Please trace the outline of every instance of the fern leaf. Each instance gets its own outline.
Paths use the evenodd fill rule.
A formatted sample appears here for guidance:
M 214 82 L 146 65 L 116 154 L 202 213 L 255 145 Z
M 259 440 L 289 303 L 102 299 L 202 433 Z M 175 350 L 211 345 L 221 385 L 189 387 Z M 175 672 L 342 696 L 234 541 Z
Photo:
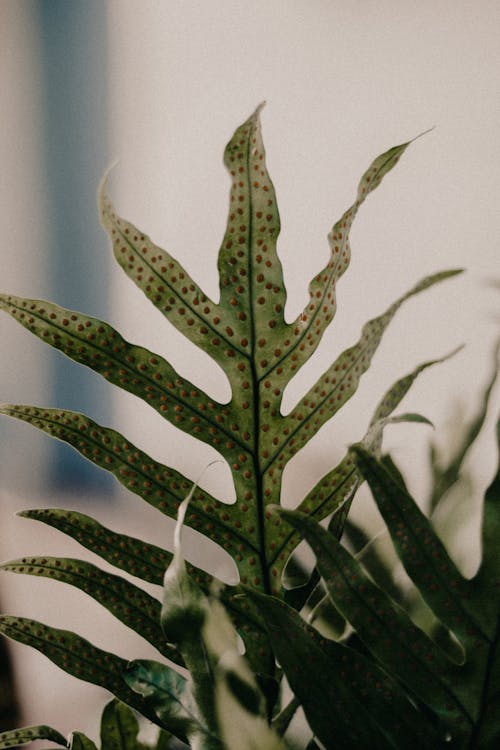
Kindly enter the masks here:
M 69 631 L 48 626 L 31 619 L 0 614 L 0 633 L 14 640 L 37 649 L 63 670 L 77 678 L 105 688 L 126 704 L 134 708 L 155 723 L 159 723 L 158 719 L 145 702 L 124 683 L 123 676 L 127 666 L 127 661 L 114 654 L 98 648 L 85 639 Z
M 57 731 L 46 725 L 38 725 L 25 727 L 18 729 L 6 731 L 0 733 L 0 750 L 6 750 L 10 748 L 26 745 L 36 740 L 48 740 L 64 747 L 67 745 L 65 738 Z
M 166 657 L 177 663 L 182 663 L 176 650 L 166 644 L 159 622 L 161 606 L 160 602 L 144 591 L 121 577 L 111 574 L 87 562 L 76 559 L 48 557 L 32 557 L 9 561 L 0 565 L 0 570 L 43 577 L 69 584 L 85 592 L 107 609 L 120 621 L 143 637 Z
M 466 726 L 473 720 L 456 693 L 453 676 L 447 669 L 448 664 L 445 655 L 411 621 L 406 612 L 393 601 L 371 581 L 361 565 L 332 535 L 313 520 L 297 512 L 281 511 L 286 520 L 298 529 L 314 551 L 318 569 L 335 606 L 352 625 L 359 637 L 387 670 L 409 687 L 419 699 L 431 705 L 434 711 L 445 720 Z
M 357 344 L 342 354 L 288 415 L 281 415 L 282 394 L 289 380 L 314 351 L 336 310 L 335 285 L 349 264 L 349 230 L 360 205 L 401 157 L 409 143 L 394 147 L 375 159 L 360 181 L 356 201 L 334 226 L 329 236 L 331 255 L 327 267 L 310 282 L 310 303 L 293 324 L 285 321 L 286 294 L 277 246 L 281 223 L 274 188 L 267 169 L 258 108 L 234 133 L 224 152 L 224 162 L 231 178 L 229 213 L 224 237 L 219 252 L 220 300 L 214 303 L 169 253 L 159 248 L 143 232 L 117 214 L 110 201 L 104 179 L 99 195 L 100 218 L 110 237 L 114 254 L 123 269 L 175 327 L 219 362 L 229 379 L 232 396 L 227 404 L 218 403 L 173 370 L 160 356 L 126 341 L 106 323 L 45 302 L 2 296 L 0 305 L 25 327 L 75 360 L 91 367 L 111 382 L 139 396 L 177 427 L 213 446 L 227 460 L 232 472 L 237 502 L 230 507 L 199 491 L 185 522 L 228 550 L 237 563 L 241 582 L 268 592 L 281 593 L 281 575 L 292 547 L 290 532 L 278 516 L 271 518 L 267 506 L 280 503 L 282 475 L 287 462 L 354 393 L 388 324 L 405 299 L 456 273 L 452 271 L 427 277 L 378 317 L 367 323 Z M 119 481 L 174 518 L 179 503 L 189 487 L 187 480 L 148 458 L 118 435 L 79 415 L 60 417 L 56 428 L 56 412 L 5 407 L 4 413 L 20 418 L 73 445 L 95 463 L 115 474 Z M 319 504 L 309 496 L 301 503 L 319 516 L 344 501 L 359 483 L 349 459 L 322 481 Z M 121 448 L 121 453 L 105 449 L 104 439 Z M 348 493 L 336 491 L 336 482 L 343 484 Z M 94 443 L 88 439 L 88 430 L 97 435 Z
M 298 613 L 279 600 L 249 590 L 248 597 L 257 602 L 265 619 L 276 656 L 284 670 L 294 693 L 302 705 L 309 723 L 315 734 L 326 747 L 351 748 L 410 748 L 435 747 L 437 738 L 431 727 L 423 726 L 418 710 L 412 705 L 399 685 L 368 658 L 348 647 L 326 639 L 304 621 Z

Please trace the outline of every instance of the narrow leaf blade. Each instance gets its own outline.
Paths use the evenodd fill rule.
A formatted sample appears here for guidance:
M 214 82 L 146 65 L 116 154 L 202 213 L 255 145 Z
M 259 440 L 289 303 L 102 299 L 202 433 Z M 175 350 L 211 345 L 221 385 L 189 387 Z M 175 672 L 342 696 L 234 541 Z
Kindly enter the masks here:
M 226 311 L 210 299 L 175 258 L 152 242 L 149 237 L 117 214 L 108 196 L 106 175 L 101 184 L 98 198 L 101 222 L 110 237 L 115 258 L 124 271 L 163 315 L 182 333 L 191 341 L 209 354 L 224 367 L 227 362 L 224 347 L 233 347 L 233 342 L 225 331 L 230 321 Z M 222 346 L 212 344 L 215 338 L 222 340 Z
M 79 451 L 88 460 L 112 473 L 120 483 L 166 515 L 175 518 L 179 505 L 193 484 L 188 479 L 178 472 L 152 459 L 116 431 L 102 426 L 82 414 L 64 410 L 21 405 L 5 405 L 0 408 L 0 412 L 28 423 L 56 438 L 67 442 Z M 220 502 L 198 487 L 192 499 L 192 505 L 185 524 L 202 532 L 209 532 L 210 537 L 235 557 L 238 553 L 238 548 L 249 552 L 254 549 L 251 535 L 241 533 L 235 523 L 231 523 L 232 507 Z M 256 531 L 253 536 L 256 540 Z
M 234 421 L 227 407 L 213 400 L 201 389 L 179 375 L 165 359 L 143 347 L 129 343 L 110 325 L 100 320 L 59 306 L 50 302 L 5 295 L 0 295 L 0 307 L 31 332 L 78 363 L 85 365 L 101 375 L 110 382 L 142 399 L 173 425 L 193 436 L 225 452 L 227 442 L 234 443 L 235 447 L 230 459 L 247 446 L 237 431 L 230 428 Z M 217 410 L 217 420 L 212 414 Z
M 290 327 L 291 341 L 285 354 L 281 358 L 279 364 L 290 376 L 297 371 L 316 349 L 326 328 L 336 314 L 336 284 L 348 267 L 350 260 L 349 234 L 352 223 L 361 205 L 370 192 L 378 186 L 385 174 L 393 168 L 410 143 L 406 143 L 392 148 L 375 159 L 361 179 L 355 203 L 348 209 L 334 226 L 328 237 L 331 252 L 328 264 L 314 277 L 309 286 L 309 303 Z
M 383 314 L 369 321 L 364 325 L 360 339 L 356 344 L 342 353 L 287 416 L 284 422 L 284 436 L 268 465 L 285 463 L 315 435 L 317 431 L 346 403 L 356 391 L 361 377 L 369 367 L 386 329 L 397 311 L 406 300 L 433 285 L 458 274 L 460 269 L 442 272 L 426 277 L 389 307 Z
M 10 748 L 28 744 L 36 740 L 47 740 L 58 744 L 64 747 L 67 747 L 66 739 L 56 730 L 46 725 L 37 725 L 35 726 L 29 726 L 18 729 L 5 731 L 0 733 L 0 750 L 4 750 Z
M 29 557 L 0 564 L 0 570 L 49 578 L 51 580 L 64 582 L 83 591 L 97 601 L 110 612 L 121 622 L 142 636 L 162 654 L 178 664 L 181 659 L 177 651 L 166 644 L 160 625 L 161 604 L 158 600 L 125 579 L 107 572 L 87 562 L 76 559 L 44 556 L 46 557 Z
M 116 567 L 140 579 L 154 584 L 161 585 L 165 571 L 172 558 L 172 554 L 163 549 L 145 541 L 120 533 L 115 532 L 103 526 L 99 522 L 87 515 L 76 511 L 57 508 L 38 509 L 21 511 L 17 514 L 22 517 L 42 522 L 61 531 L 78 542 L 84 547 Z M 200 569 L 196 569 L 197 573 L 204 574 Z M 207 582 L 212 578 L 204 573 L 207 577 Z
M 294 692 L 300 701 L 315 735 L 328 747 L 389 748 L 434 746 L 436 737 L 431 729 L 425 729 L 418 711 L 412 705 L 396 682 L 390 679 L 375 663 L 353 650 L 324 638 L 313 628 L 305 623 L 298 613 L 279 600 L 251 592 L 249 596 L 257 601 L 268 627 L 273 647 Z
M 363 479 L 350 449 L 340 463 L 320 479 L 301 502 L 296 510 L 316 518 L 318 522 L 334 512 L 329 528 L 331 533 L 340 538 L 352 500 Z M 396 381 L 386 392 L 376 408 L 367 432 L 360 442 L 364 447 L 374 452 L 379 451 L 385 426 L 389 423 L 390 416 L 408 392 L 416 378 L 429 367 L 444 362 L 456 353 L 452 352 L 444 357 L 422 363 L 411 372 Z M 298 533 L 295 529 L 288 532 L 280 527 L 279 532 L 280 537 L 278 544 L 273 538 L 274 548 L 270 556 L 271 566 L 279 560 L 283 566 L 298 543 Z
M 140 697 L 127 687 L 122 676 L 127 666 L 127 661 L 114 654 L 98 648 L 85 639 L 71 632 L 48 626 L 31 619 L 0 614 L 0 633 L 16 641 L 33 647 L 42 653 L 63 670 L 77 678 L 105 688 L 126 704 L 135 708 L 152 721 L 158 723 L 157 718 Z
M 454 676 L 446 657 L 390 598 L 372 583 L 359 562 L 330 534 L 315 521 L 297 512 L 281 511 L 281 515 L 298 530 L 308 542 L 315 554 L 317 566 L 332 600 L 341 613 L 352 625 L 360 638 L 371 652 L 389 672 L 399 679 L 425 703 L 447 722 L 452 722 L 462 733 L 468 730 L 472 718 L 455 694 Z
M 427 519 L 413 499 L 385 467 L 365 450 L 358 446 L 354 448 L 358 465 L 368 482 L 377 505 L 391 535 L 395 549 L 409 575 L 432 610 L 441 621 L 457 635 L 464 645 L 483 636 L 476 616 L 475 607 L 469 600 L 469 585 L 455 565 Z

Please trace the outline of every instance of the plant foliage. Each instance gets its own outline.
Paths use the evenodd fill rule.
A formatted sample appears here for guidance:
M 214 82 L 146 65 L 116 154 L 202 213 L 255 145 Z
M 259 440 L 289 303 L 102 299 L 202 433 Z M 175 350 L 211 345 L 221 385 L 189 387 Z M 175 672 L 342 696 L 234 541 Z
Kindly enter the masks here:
M 132 661 L 101 650 L 79 636 L 23 617 L 0 616 L 0 633 L 35 647 L 72 675 L 107 688 L 117 697 L 104 709 L 101 728 L 102 750 L 143 750 L 133 709 L 160 727 L 157 750 L 173 747 L 170 735 L 198 750 L 282 750 L 288 746 L 287 731 L 298 703 L 302 704 L 314 736 L 328 748 L 382 748 L 438 746 L 444 730 L 484 748 L 497 731 L 489 715 L 486 671 L 497 641 L 491 582 L 496 517 L 491 493 L 487 495 L 484 564 L 475 582 L 463 581 L 395 474 L 379 459 L 384 425 L 396 421 L 427 421 L 416 414 L 392 415 L 420 373 L 440 359 L 424 363 L 390 387 L 375 410 L 360 444 L 321 478 L 293 512 L 278 512 L 284 467 L 356 391 L 395 313 L 407 299 L 460 272 L 452 269 L 426 277 L 363 327 L 358 341 L 341 353 L 288 413 L 282 413 L 282 395 L 289 381 L 314 353 L 336 312 L 336 286 L 350 262 L 349 231 L 360 206 L 404 154 L 409 142 L 395 147 L 376 158 L 361 178 L 354 202 L 329 231 L 329 262 L 309 283 L 309 302 L 294 322 L 285 320 L 286 293 L 277 248 L 280 220 L 261 136 L 260 108 L 234 132 L 223 157 L 231 178 L 229 218 L 218 258 L 220 300 L 213 301 L 168 252 L 156 246 L 146 234 L 118 215 L 109 198 L 106 177 L 99 190 L 100 215 L 119 265 L 170 323 L 222 366 L 231 386 L 231 400 L 222 404 L 177 372 L 165 358 L 123 338 L 110 324 L 46 301 L 0 295 L 0 307 L 39 338 L 144 401 L 176 427 L 215 448 L 231 468 L 236 494 L 234 505 L 214 497 L 173 468 L 155 461 L 115 430 L 69 410 L 5 404 L 0 411 L 66 442 L 163 514 L 178 519 L 174 553 L 104 527 L 98 521 L 73 510 L 50 509 L 25 511 L 20 515 L 54 526 L 121 571 L 164 588 L 161 601 L 124 577 L 79 560 L 51 556 L 22 558 L 4 564 L 2 569 L 68 583 L 90 595 L 155 648 L 159 658 Z M 385 518 L 391 532 L 403 522 L 408 549 L 397 549 L 417 586 L 426 589 L 432 609 L 468 650 L 479 643 L 472 671 L 451 663 L 372 582 L 340 543 L 351 501 L 366 476 L 381 508 L 401 502 L 404 521 L 394 521 L 394 508 Z M 183 561 L 181 525 L 193 527 L 226 550 L 237 563 L 241 583 L 225 587 L 202 570 Z M 359 643 L 327 641 L 300 614 L 322 575 L 337 610 L 354 625 Z M 316 551 L 318 566 L 307 586 L 288 592 L 283 585 L 283 570 L 304 535 Z M 16 745 L 28 739 L 62 739 L 44 726 L 19 730 Z M 279 712 L 282 669 L 296 697 Z M 75 731 L 67 747 L 95 750 L 94 742 Z M 465 697 L 468 678 L 484 697 Z M 405 669 L 401 651 L 405 637 L 411 637 Z M 374 597 L 376 616 L 367 612 L 366 598 Z M 334 575 L 335 565 L 351 570 L 348 577 Z M 3 733 L 3 748 L 12 745 L 13 734 Z M 238 650 L 237 633 L 244 639 L 245 657 Z M 318 524 L 332 515 L 328 531 Z M 365 594 L 353 595 L 358 579 Z M 484 605 L 484 621 L 473 613 Z

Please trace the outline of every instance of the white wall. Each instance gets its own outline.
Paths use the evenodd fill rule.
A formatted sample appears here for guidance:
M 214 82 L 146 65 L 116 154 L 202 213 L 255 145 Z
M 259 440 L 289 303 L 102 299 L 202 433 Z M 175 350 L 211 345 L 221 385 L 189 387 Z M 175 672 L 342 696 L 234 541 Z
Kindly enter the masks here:
M 437 129 L 416 142 L 360 212 L 352 233 L 352 265 L 338 286 L 338 314 L 313 361 L 304 367 L 289 389 L 286 402 L 291 406 L 341 350 L 355 341 L 364 321 L 378 313 L 423 275 L 447 267 L 467 266 L 468 273 L 413 300 L 398 314 L 357 394 L 331 426 L 325 427 L 294 461 L 285 483 L 286 504 L 294 504 L 365 429 L 372 409 L 387 386 L 422 360 L 439 356 L 465 341 L 467 348 L 451 362 L 424 375 L 402 408 L 422 412 L 442 428 L 456 398 L 469 399 L 468 409 L 486 375 L 499 317 L 498 293 L 486 281 L 500 275 L 497 257 L 500 232 L 498 163 L 499 121 L 500 6 L 494 2 L 376 0 L 372 2 L 198 0 L 108 0 L 114 152 L 119 162 L 112 175 L 111 192 L 120 211 L 178 257 L 212 297 L 217 297 L 216 258 L 225 223 L 229 183 L 222 164 L 222 149 L 235 128 L 263 98 L 269 102 L 262 115 L 270 172 L 276 188 L 283 223 L 279 247 L 289 297 L 288 320 L 304 306 L 308 282 L 328 259 L 327 232 L 354 197 L 358 179 L 376 154 L 434 125 Z M 3 141 L 3 194 L 10 207 L 5 213 L 3 256 L 5 284 L 30 294 L 15 278 L 30 263 L 29 218 L 40 209 L 40 195 L 28 196 L 29 171 L 36 168 L 36 78 L 25 39 L 30 30 L 22 16 L 23 3 L 4 3 L 1 10 L 16 8 L 7 67 L 3 66 L 2 109 L 8 121 L 7 134 L 25 127 L 33 145 L 19 159 Z M 113 276 L 114 322 L 128 338 L 162 352 L 177 369 L 221 399 L 228 392 L 217 368 L 173 331 L 117 268 Z M 131 396 L 117 396 L 114 426 L 155 456 L 194 478 L 214 453 L 175 430 Z M 8 593 L 9 609 L 84 633 L 101 646 L 118 648 L 107 618 L 94 605 L 63 587 L 64 604 L 54 610 L 47 597 L 48 583 L 14 577 Z M 97 718 L 86 714 L 85 702 L 101 703 L 101 694 L 75 682 L 63 675 L 57 700 L 48 690 L 58 672 L 36 655 L 36 689 L 29 690 L 29 721 L 54 723 L 65 731 L 76 726 L 97 737 Z M 25 401 L 34 396 L 40 374 L 30 369 L 28 335 L 20 348 L 18 329 L 2 318 L 0 332 L 10 351 L 2 362 L 2 387 L 26 391 Z M 410 485 L 424 494 L 426 428 L 397 426 L 389 429 L 386 444 L 409 471 Z M 146 507 L 138 518 L 131 509 L 143 507 L 123 498 L 106 521 L 117 529 L 130 527 L 163 544 L 172 527 L 157 525 Z M 9 556 L 44 550 L 59 537 L 21 529 L 6 521 L 3 533 Z M 482 454 L 475 456 L 482 485 L 490 479 L 495 461 L 490 428 Z M 205 476 L 205 486 L 223 497 L 231 494 L 228 472 L 218 465 Z M 37 505 L 31 498 L 8 498 L 7 509 Z M 21 385 L 13 360 L 25 362 Z M 16 439 L 28 439 L 29 428 L 19 425 Z M 22 677 L 29 682 L 30 666 L 22 661 Z M 367 496 L 356 511 L 364 515 Z

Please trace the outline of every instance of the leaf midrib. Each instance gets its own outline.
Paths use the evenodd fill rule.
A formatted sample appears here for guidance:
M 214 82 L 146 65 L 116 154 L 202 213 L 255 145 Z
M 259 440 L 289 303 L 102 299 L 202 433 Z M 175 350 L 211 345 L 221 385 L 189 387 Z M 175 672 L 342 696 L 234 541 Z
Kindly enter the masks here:
M 250 328 L 249 335 L 251 344 L 250 351 L 250 366 L 252 386 L 253 430 L 253 449 L 252 458 L 254 467 L 256 496 L 256 518 L 258 541 L 258 553 L 264 592 L 270 594 L 271 590 L 266 552 L 266 527 L 264 513 L 263 472 L 260 465 L 260 413 L 261 409 L 260 386 L 260 381 L 257 371 L 255 352 L 256 346 L 256 329 L 253 278 L 254 223 L 253 218 L 253 192 L 250 175 L 250 164 L 251 142 L 256 123 L 252 122 L 249 132 L 246 160 L 246 178 L 248 186 L 248 213 L 248 245 L 247 262 L 248 296 L 250 315 Z

